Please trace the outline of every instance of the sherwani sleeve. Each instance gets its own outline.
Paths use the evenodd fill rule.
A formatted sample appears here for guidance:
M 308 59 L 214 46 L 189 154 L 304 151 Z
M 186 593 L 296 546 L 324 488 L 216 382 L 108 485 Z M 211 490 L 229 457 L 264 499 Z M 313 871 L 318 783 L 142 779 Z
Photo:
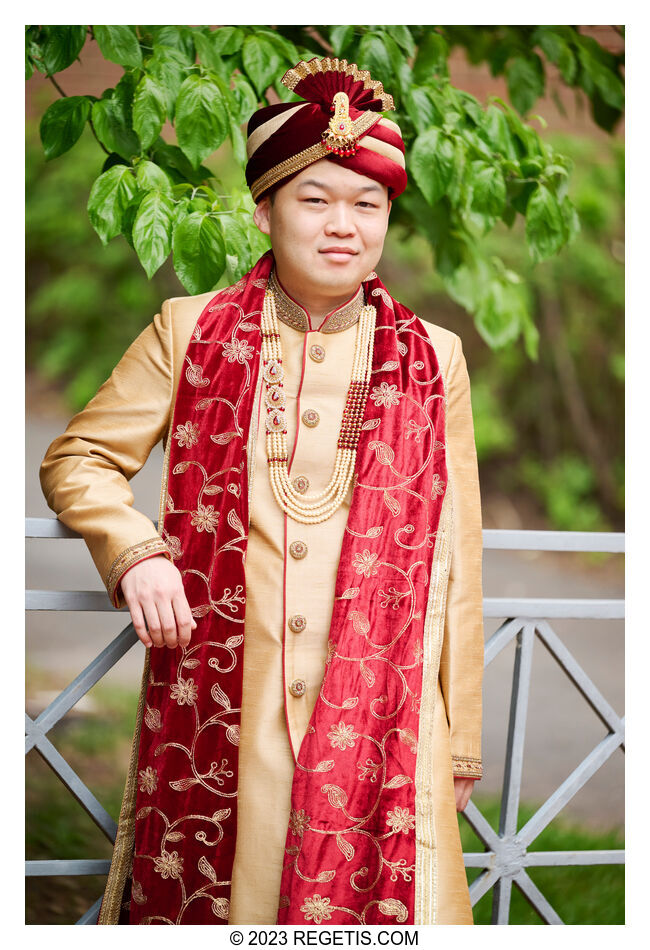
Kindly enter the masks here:
M 151 520 L 133 507 L 134 500 L 129 481 L 143 466 L 152 449 L 167 433 L 173 390 L 171 303 L 165 300 L 160 312 L 131 345 L 110 376 L 87 406 L 72 419 L 64 433 L 49 446 L 40 469 L 41 486 L 48 504 L 66 526 L 82 535 L 115 607 L 124 606 L 119 582 L 124 573 L 140 560 L 160 554 L 170 557 L 167 547 Z
M 452 546 L 445 625 L 440 667 L 440 679 L 449 725 L 453 775 L 479 779 L 482 774 L 481 747 L 482 707 L 482 684 L 484 661 L 484 644 L 482 590 L 482 522 L 477 460 L 470 397 L 470 381 L 460 338 L 456 336 L 446 377 L 447 395 L 446 437 L 448 474 L 452 495 Z

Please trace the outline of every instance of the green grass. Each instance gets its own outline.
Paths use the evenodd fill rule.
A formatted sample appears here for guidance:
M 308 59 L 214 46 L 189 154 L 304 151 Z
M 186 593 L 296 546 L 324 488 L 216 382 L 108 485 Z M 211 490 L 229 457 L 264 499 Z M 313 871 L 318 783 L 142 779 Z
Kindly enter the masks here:
M 102 714 L 68 716 L 49 734 L 53 742 L 115 820 L 119 813 L 138 697 L 133 692 L 97 686 L 91 694 Z M 111 858 L 112 846 L 36 751 L 31 751 L 26 760 L 26 858 L 36 860 L 60 858 Z M 566 924 L 624 924 L 624 870 L 621 865 L 559 868 L 533 868 L 528 871 L 531 878 Z M 105 876 L 28 878 L 26 885 L 26 923 L 31 924 L 73 924 L 103 892 Z M 534 842 L 533 850 L 568 850 L 621 849 L 624 845 L 619 831 L 597 832 L 557 818 Z M 510 924 L 539 924 L 543 922 L 514 885 L 512 889 Z M 499 800 L 475 795 L 472 799 L 493 827 L 498 827 Z M 491 889 L 474 907 L 475 924 L 490 924 L 492 897 Z M 464 852 L 484 850 L 464 818 L 460 818 L 461 838 Z M 530 803 L 520 806 L 520 827 L 531 817 L 537 807 Z M 470 867 L 467 872 L 469 883 L 481 872 Z

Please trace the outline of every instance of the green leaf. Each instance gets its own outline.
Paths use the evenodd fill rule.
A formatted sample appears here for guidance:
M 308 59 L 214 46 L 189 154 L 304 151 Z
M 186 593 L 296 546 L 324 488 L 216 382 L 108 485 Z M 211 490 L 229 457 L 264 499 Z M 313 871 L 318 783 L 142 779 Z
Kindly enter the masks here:
M 222 93 L 218 86 L 212 79 L 194 74 L 184 80 L 179 93 L 176 106 L 176 129 L 179 146 L 195 167 L 222 144 L 229 131 L 228 113 Z
M 386 31 L 403 50 L 408 57 L 414 56 L 415 51 L 415 44 L 408 26 L 402 25 L 390 25 L 386 27 Z
M 140 80 L 136 88 L 133 101 L 133 126 L 139 138 L 143 150 L 148 149 L 157 138 L 160 133 L 166 117 L 166 104 L 164 91 L 155 78 L 145 73 Z
M 156 190 L 168 195 L 172 196 L 172 186 L 168 177 L 162 169 L 156 164 L 147 160 L 141 160 L 136 167 L 136 180 L 139 187 L 144 191 Z
M 540 46 L 550 61 L 558 66 L 564 80 L 568 85 L 572 85 L 575 79 L 577 63 L 571 49 L 565 38 L 551 28 L 539 27 L 539 34 L 537 38 Z
M 502 347 L 516 338 L 520 332 L 521 311 L 524 305 L 519 292 L 510 285 L 505 285 L 497 279 L 492 279 L 483 289 L 479 305 L 475 314 L 475 321 L 478 332 L 491 348 L 497 348 Z
M 404 97 L 404 103 L 407 113 L 413 122 L 417 132 L 421 132 L 433 126 L 442 124 L 442 116 L 425 89 L 420 88 L 416 86 L 412 86 L 406 93 Z
M 474 162 L 471 166 L 472 177 L 471 181 L 473 188 L 471 205 L 472 209 L 480 214 L 498 218 L 502 215 L 505 206 L 506 196 L 506 185 L 500 167 L 481 162 Z
M 565 230 L 561 211 L 555 196 L 543 185 L 539 185 L 530 197 L 526 209 L 526 238 L 530 253 L 534 261 L 538 262 L 549 257 L 558 251 L 565 241 Z
M 239 125 L 248 121 L 258 105 L 258 98 L 254 89 L 241 73 L 237 73 L 232 77 L 234 85 L 232 92 L 232 96 L 237 104 L 237 109 L 236 120 Z
M 267 88 L 272 85 L 275 78 L 282 65 L 282 57 L 276 48 L 264 37 L 259 38 L 255 35 L 248 35 L 245 40 L 242 49 L 242 63 L 247 74 L 260 96 L 263 96 Z
M 87 207 L 91 223 L 97 233 L 104 244 L 120 233 L 123 213 L 136 192 L 137 186 L 130 167 L 122 165 L 115 165 L 96 179 L 91 189 Z
M 291 41 L 274 30 L 257 30 L 255 35 L 267 41 L 276 48 L 281 57 L 285 58 L 293 67 L 300 59 L 296 46 Z
M 494 105 L 490 105 L 484 114 L 483 125 L 483 130 L 493 150 L 501 154 L 507 159 L 518 160 L 519 156 L 513 142 L 506 115 Z
M 454 150 L 451 141 L 437 129 L 431 129 L 420 134 L 415 141 L 411 154 L 410 168 L 417 184 L 430 205 L 435 204 L 445 193 L 452 179 L 453 171 Z
M 156 81 L 165 98 L 165 111 L 170 120 L 174 119 L 176 102 L 186 71 L 183 55 L 178 50 L 164 46 L 155 47 L 154 55 L 147 62 L 146 71 Z
M 440 34 L 433 32 L 428 34 L 419 47 L 413 68 L 413 77 L 415 82 L 420 84 L 429 81 L 437 74 L 443 76 L 447 76 L 447 60 L 449 52 L 448 46 L 445 40 Z
M 580 221 L 576 208 L 569 198 L 565 196 L 561 202 L 560 208 L 567 235 L 567 244 L 572 244 L 581 230 Z
M 244 32 L 239 26 L 222 26 L 211 32 L 211 37 L 212 45 L 215 51 L 222 56 L 229 55 L 238 51 L 242 46 L 244 39 Z
M 83 131 L 91 110 L 91 102 L 84 96 L 70 96 L 56 101 L 50 105 L 42 117 L 39 128 L 40 136 L 43 146 L 46 160 L 50 160 L 66 152 L 77 142 Z
M 39 36 L 40 58 L 47 76 L 49 76 L 66 69 L 77 59 L 86 39 L 86 27 L 82 25 L 72 26 L 43 26 L 41 36 Z
M 393 74 L 391 59 L 387 50 L 386 45 L 381 36 L 369 32 L 364 34 L 357 51 L 357 61 L 360 68 L 368 69 L 373 79 L 381 81 L 384 86 L 389 85 Z
M 159 191 L 151 191 L 142 199 L 133 225 L 132 234 L 134 247 L 149 279 L 159 268 L 170 253 L 173 215 L 173 203 L 170 197 Z
M 329 39 L 334 51 L 335 56 L 341 57 L 344 50 L 351 41 L 354 35 L 354 25 L 340 25 L 331 27 Z
M 128 160 L 135 155 L 139 155 L 141 150 L 138 138 L 126 120 L 125 115 L 124 103 L 117 97 L 103 98 L 93 103 L 91 114 L 94 129 L 97 136 L 104 146 L 110 151 L 116 152 Z
M 242 216 L 234 213 L 220 215 L 220 223 L 224 234 L 226 257 L 226 262 L 229 280 L 234 283 L 249 270 L 253 263 L 252 259 L 250 242 L 248 238 L 247 230 L 241 219 Z
M 153 27 L 154 33 L 154 50 L 155 54 L 160 47 L 167 47 L 176 51 L 181 57 L 186 67 L 191 67 L 195 61 L 195 54 L 194 35 L 192 27 L 165 25 Z
M 586 47 L 582 45 L 578 47 L 578 55 L 582 68 L 599 91 L 603 101 L 613 109 L 622 110 L 624 103 L 624 86 L 621 78 L 612 67 L 600 60 L 596 55 L 592 55 L 593 47 Z
M 93 33 L 104 58 L 128 68 L 138 68 L 142 66 L 142 51 L 137 37 L 132 27 L 124 25 L 93 25 Z
M 544 67 L 541 59 L 538 55 L 533 53 L 525 57 L 521 56 L 517 57 L 508 65 L 506 73 L 509 96 L 511 101 L 520 114 L 525 114 L 544 93 L 545 81 Z
M 201 212 L 194 212 L 181 219 L 174 229 L 172 245 L 173 251 L 174 268 L 185 289 L 191 294 L 199 294 L 213 289 L 223 273 L 225 266 L 225 249 L 221 229 L 215 217 Z

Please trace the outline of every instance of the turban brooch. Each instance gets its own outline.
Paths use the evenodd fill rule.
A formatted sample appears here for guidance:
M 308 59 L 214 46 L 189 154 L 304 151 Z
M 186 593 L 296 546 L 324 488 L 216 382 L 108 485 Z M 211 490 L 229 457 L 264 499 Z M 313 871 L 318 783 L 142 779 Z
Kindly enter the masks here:
M 338 58 L 315 58 L 307 62 L 302 61 L 285 73 L 281 82 L 305 101 L 281 103 L 259 109 L 250 119 L 248 126 L 246 179 L 255 202 L 314 162 L 326 158 L 387 186 L 391 200 L 406 188 L 404 148 L 399 126 L 379 114 L 394 108 L 393 98 L 384 91 L 381 83 L 372 79 L 369 72 Z

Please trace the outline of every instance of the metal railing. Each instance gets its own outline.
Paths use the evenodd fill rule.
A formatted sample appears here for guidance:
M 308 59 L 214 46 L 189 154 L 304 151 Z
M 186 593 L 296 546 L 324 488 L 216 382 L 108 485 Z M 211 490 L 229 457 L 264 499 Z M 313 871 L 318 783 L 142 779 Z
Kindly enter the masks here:
M 506 646 L 515 640 L 515 650 L 499 828 L 495 831 L 471 799 L 463 814 L 486 850 L 464 854 L 465 867 L 483 868 L 469 888 L 472 906 L 492 887 L 492 924 L 508 924 L 513 883 L 547 924 L 564 923 L 527 873 L 528 867 L 613 864 L 624 863 L 624 851 L 533 851 L 529 849 L 539 835 L 619 747 L 624 751 L 624 718 L 619 717 L 547 621 L 551 618 L 592 619 L 624 619 L 624 601 L 610 599 L 484 598 L 484 618 L 506 618 L 485 644 L 485 665 L 489 665 Z M 607 734 L 538 809 L 521 829 L 517 830 L 529 690 L 531 680 L 533 643 L 537 636 L 607 729 Z M 26 715 L 26 753 L 35 748 L 110 841 L 114 841 L 118 825 L 47 737 L 48 732 L 118 661 L 139 639 L 130 623 L 115 638 L 35 720 Z M 483 534 L 484 549 L 624 553 L 624 534 L 615 533 L 485 530 Z M 114 611 L 104 591 L 26 591 L 27 610 Z M 108 873 L 109 860 L 27 860 L 26 876 L 93 875 Z M 26 538 L 79 538 L 53 518 L 27 518 Z M 96 924 L 101 896 L 76 923 Z

